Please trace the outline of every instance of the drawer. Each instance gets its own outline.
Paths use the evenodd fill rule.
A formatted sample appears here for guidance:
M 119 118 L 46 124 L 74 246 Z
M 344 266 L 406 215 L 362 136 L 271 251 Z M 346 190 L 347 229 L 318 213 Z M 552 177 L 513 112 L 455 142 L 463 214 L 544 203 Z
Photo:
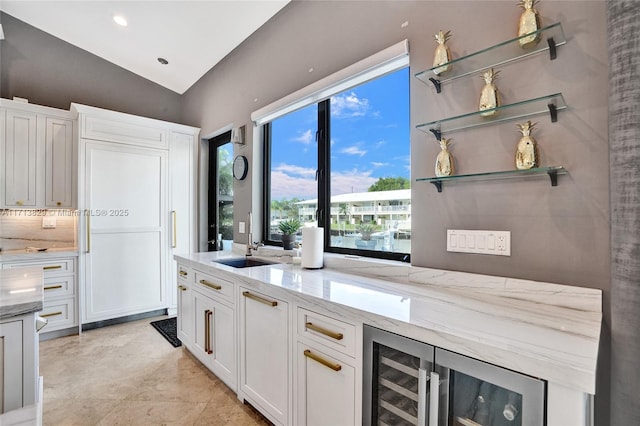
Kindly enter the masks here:
M 8 269 L 24 267 L 42 266 L 45 278 L 52 276 L 69 275 L 75 273 L 75 259 L 60 259 L 58 260 L 36 261 L 9 263 L 3 264 L 3 269 Z
M 355 358 L 356 340 L 356 329 L 355 325 L 304 309 L 305 308 L 298 308 L 297 317 L 297 327 L 298 335 L 323 344 L 328 347 Z
M 177 266 L 177 278 L 178 282 L 182 282 L 183 284 L 187 284 L 193 282 L 194 276 L 193 270 L 183 265 L 179 264 Z
M 215 298 L 225 300 L 234 304 L 235 285 L 230 282 L 195 270 L 195 286 L 201 291 L 206 289 L 208 294 Z
M 44 300 L 45 302 L 52 299 L 56 299 L 60 297 L 67 297 L 75 295 L 75 276 L 70 276 L 53 277 L 46 277 L 44 280 Z
M 47 319 L 48 323 L 46 327 L 42 329 L 43 334 L 45 332 L 53 331 L 78 325 L 76 317 L 75 298 L 69 298 L 49 302 L 45 301 L 43 310 L 38 315 Z

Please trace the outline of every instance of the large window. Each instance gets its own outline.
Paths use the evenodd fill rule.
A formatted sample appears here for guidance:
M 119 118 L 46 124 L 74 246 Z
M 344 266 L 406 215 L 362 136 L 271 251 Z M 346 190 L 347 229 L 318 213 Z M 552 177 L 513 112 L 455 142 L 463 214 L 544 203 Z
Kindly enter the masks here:
M 325 228 L 325 249 L 329 251 L 408 260 L 411 244 L 409 81 L 409 69 L 405 67 L 355 86 L 321 101 L 278 117 L 264 125 L 265 157 L 265 225 L 267 242 L 277 244 L 280 240 L 278 225 L 283 219 L 296 218 L 305 225 L 316 224 Z

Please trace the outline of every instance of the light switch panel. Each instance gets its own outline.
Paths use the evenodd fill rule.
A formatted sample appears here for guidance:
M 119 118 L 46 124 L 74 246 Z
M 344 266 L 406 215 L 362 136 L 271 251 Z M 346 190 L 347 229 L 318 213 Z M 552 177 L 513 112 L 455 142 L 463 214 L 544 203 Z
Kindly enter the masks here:
M 457 252 L 483 254 L 507 256 L 511 256 L 510 237 L 510 231 L 496 231 L 474 230 L 447 230 L 447 251 L 452 252 Z
M 54 216 L 43 216 L 42 221 L 42 228 L 45 229 L 55 229 L 57 225 L 56 222 L 56 217 Z
M 245 232 L 245 227 L 246 223 L 244 222 L 239 222 L 238 225 L 239 226 L 238 231 L 240 234 L 244 234 L 246 231 Z

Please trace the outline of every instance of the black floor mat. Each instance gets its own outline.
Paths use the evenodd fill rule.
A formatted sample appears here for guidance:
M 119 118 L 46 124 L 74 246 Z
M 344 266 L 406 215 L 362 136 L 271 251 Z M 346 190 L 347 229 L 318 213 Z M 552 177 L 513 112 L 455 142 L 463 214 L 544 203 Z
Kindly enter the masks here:
M 170 343 L 175 347 L 178 347 L 182 345 L 181 341 L 177 337 L 177 319 L 175 317 L 171 318 L 151 322 L 150 324 Z

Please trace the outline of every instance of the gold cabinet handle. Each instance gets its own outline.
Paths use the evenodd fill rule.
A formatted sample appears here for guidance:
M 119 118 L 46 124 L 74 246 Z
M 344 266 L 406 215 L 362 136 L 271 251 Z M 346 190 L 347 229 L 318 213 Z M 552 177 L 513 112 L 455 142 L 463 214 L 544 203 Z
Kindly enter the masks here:
M 180 285 L 178 285 L 178 289 L 180 289 L 182 291 L 187 291 L 188 289 L 187 287 Z
M 333 370 L 337 372 L 341 370 L 341 365 L 336 363 L 333 363 L 314 353 L 307 349 L 304 352 L 304 356 L 309 358 Z
M 60 201 L 56 202 L 57 207 L 58 206 L 61 206 L 62 204 L 62 202 L 58 202 Z
M 306 322 L 305 325 L 306 328 L 317 332 L 327 336 L 336 340 L 342 340 L 343 338 L 344 337 L 342 333 L 337 333 L 316 325 L 310 322 Z
M 212 317 L 213 312 L 210 310 L 205 310 L 204 312 L 205 330 L 205 351 L 208 355 L 213 353 L 211 346 L 211 326 L 210 321 Z
M 221 290 L 222 288 L 222 286 L 207 281 L 203 279 L 202 278 L 199 282 L 204 285 L 215 290 Z
M 277 306 L 278 302 L 276 301 L 269 300 L 251 293 L 248 291 L 244 291 L 242 294 L 243 296 L 256 301 L 272 307 L 273 307 Z
M 90 253 L 91 243 L 91 236 L 90 232 L 91 230 L 90 221 L 90 216 L 87 211 L 85 211 L 86 229 L 86 253 Z
M 180 270 L 182 271 L 179 271 L 179 275 L 184 277 L 188 276 L 188 272 L 184 271 Z
M 17 206 L 21 206 L 23 205 L 23 201 L 19 200 L 17 200 L 16 203 Z
M 175 211 L 171 211 L 172 223 L 172 248 L 176 248 L 177 246 L 177 222 L 176 211 L 174 210 Z
M 45 291 L 50 290 L 60 289 L 64 287 L 61 285 L 56 285 L 54 286 L 50 286 L 44 287 L 44 289 Z
M 60 312 L 54 312 L 46 314 L 41 314 L 40 317 L 49 317 L 62 315 L 62 312 L 58 311 Z
M 54 265 L 50 266 L 45 266 L 44 265 L 43 270 L 48 270 L 61 269 L 62 267 L 62 265 Z

